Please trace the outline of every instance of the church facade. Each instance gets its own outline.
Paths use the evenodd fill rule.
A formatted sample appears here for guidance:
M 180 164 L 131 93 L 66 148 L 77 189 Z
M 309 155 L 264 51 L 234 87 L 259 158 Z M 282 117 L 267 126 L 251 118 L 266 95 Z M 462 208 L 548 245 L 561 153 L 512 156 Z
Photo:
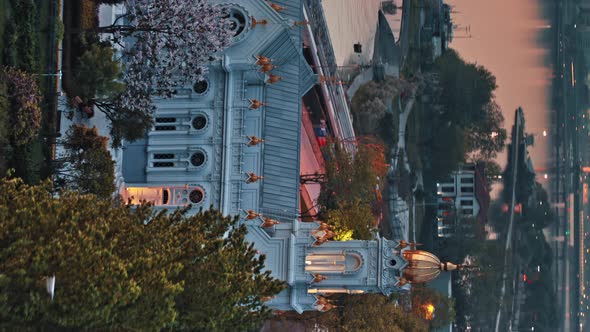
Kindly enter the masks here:
M 120 194 L 136 203 L 142 200 L 151 201 L 156 208 L 173 209 L 191 204 L 193 211 L 212 206 L 229 215 L 239 215 L 249 231 L 247 240 L 254 243 L 259 253 L 266 255 L 266 267 L 275 277 L 287 282 L 288 288 L 266 303 L 275 310 L 329 310 L 331 305 L 324 296 L 337 293 L 381 292 L 385 294 L 407 290 L 411 281 L 409 267 L 416 262 L 410 258 L 407 244 L 380 238 L 368 241 L 329 241 L 334 235 L 330 227 L 323 223 L 298 221 L 302 96 L 319 81 L 303 56 L 303 0 L 242 0 L 237 1 L 219 1 L 230 7 L 231 28 L 235 33 L 234 42 L 209 69 L 204 80 L 177 89 L 173 98 L 156 100 L 155 125 L 143 140 L 124 145 L 122 172 L 124 183 Z M 437 275 L 443 267 L 435 259 L 427 266 Z

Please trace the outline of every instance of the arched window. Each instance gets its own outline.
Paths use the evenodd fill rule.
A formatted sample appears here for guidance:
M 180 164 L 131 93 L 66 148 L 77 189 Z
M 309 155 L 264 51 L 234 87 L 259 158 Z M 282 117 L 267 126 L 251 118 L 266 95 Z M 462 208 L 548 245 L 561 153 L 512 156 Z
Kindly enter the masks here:
M 234 38 L 239 36 L 246 30 L 247 26 L 247 18 L 245 14 L 240 10 L 234 7 L 230 9 L 228 13 L 224 18 L 227 19 L 228 23 L 227 29 L 234 35 Z
M 204 164 L 206 160 L 206 156 L 204 152 L 202 151 L 197 151 L 191 155 L 190 160 L 191 165 L 195 167 L 199 167 L 203 165 Z
M 190 201 L 195 204 L 201 203 L 203 201 L 204 195 L 203 191 L 199 189 L 195 189 L 190 192 L 189 197 Z
M 345 252 L 333 253 L 313 253 L 306 256 L 305 265 L 306 263 L 305 270 L 311 273 L 353 273 L 359 270 L 363 264 L 363 258 L 359 253 L 348 251 Z
M 194 92 L 199 95 L 205 94 L 208 91 L 209 87 L 209 83 L 207 79 L 202 79 L 204 80 L 200 80 L 194 83 L 193 88 Z

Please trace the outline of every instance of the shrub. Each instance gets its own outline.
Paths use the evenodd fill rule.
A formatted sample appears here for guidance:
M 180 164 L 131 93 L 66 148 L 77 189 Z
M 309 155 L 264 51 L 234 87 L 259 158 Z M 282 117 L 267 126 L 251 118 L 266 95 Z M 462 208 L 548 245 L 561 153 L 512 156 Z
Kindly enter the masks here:
M 84 30 L 92 29 L 98 27 L 98 8 L 99 4 L 97 2 L 89 0 L 80 2 L 80 28 Z
M 6 95 L 3 96 L 9 101 L 9 116 L 10 140 L 13 145 L 22 145 L 27 143 L 33 139 L 38 133 L 41 127 L 41 110 L 39 105 L 42 99 L 37 83 L 31 75 L 23 71 L 10 67 L 2 69 L 1 75 L 2 79 L 6 84 Z

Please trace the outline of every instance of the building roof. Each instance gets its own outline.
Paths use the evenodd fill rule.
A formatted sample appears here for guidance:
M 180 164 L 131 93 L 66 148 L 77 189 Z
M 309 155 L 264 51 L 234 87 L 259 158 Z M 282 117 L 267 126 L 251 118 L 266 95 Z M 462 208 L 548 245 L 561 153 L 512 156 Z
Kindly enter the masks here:
M 261 210 L 268 214 L 291 214 L 296 215 L 299 207 L 300 139 L 301 128 L 302 96 L 317 82 L 317 78 L 307 63 L 302 53 L 301 34 L 301 27 L 291 27 L 283 30 L 272 43 L 271 43 L 260 53 L 273 60 L 273 64 L 278 66 L 272 73 L 282 78 L 278 83 L 266 85 L 265 98 L 266 103 L 264 119 L 263 136 L 266 140 L 263 151 L 262 162 L 264 180 L 262 184 L 261 201 Z M 300 1 L 286 0 L 274 2 L 288 8 L 280 14 L 292 21 L 302 20 L 302 9 Z

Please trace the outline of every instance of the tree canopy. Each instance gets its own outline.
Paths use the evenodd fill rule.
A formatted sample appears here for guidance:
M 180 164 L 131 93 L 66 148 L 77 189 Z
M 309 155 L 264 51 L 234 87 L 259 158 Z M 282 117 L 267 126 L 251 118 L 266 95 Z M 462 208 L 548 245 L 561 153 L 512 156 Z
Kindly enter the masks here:
M 375 149 L 371 146 L 362 144 L 357 144 L 357 151 L 353 154 L 336 144 L 329 145 L 325 151 L 328 156 L 325 165 L 327 182 L 323 184 L 319 199 L 320 203 L 330 209 L 338 208 L 342 204 L 347 203 L 351 203 L 358 199 L 365 202 L 373 202 L 375 199 L 375 186 L 382 181 L 387 169 L 384 163 L 384 158 L 383 151 L 379 152 L 379 149 Z
M 422 284 L 417 284 L 412 286 L 411 292 L 412 300 L 412 310 L 420 317 L 427 317 L 426 320 L 428 321 L 431 328 L 438 328 L 449 324 L 453 321 L 455 317 L 454 300 L 446 296 L 440 292 L 432 288 L 427 287 Z M 431 304 L 434 310 L 431 314 L 428 309 Z
M 358 294 L 356 295 L 334 295 L 330 297 L 339 307 L 323 313 L 315 312 L 305 312 L 301 315 L 297 314 L 286 315 L 282 317 L 275 317 L 274 321 L 282 321 L 287 320 L 300 322 L 310 329 L 320 329 L 330 331 L 371 332 L 375 331 L 398 332 L 406 331 L 419 332 L 424 332 L 428 331 L 428 323 L 413 312 L 405 312 L 400 305 L 391 299 L 381 294 Z
M 40 103 L 42 99 L 39 88 L 36 81 L 32 75 L 18 69 L 11 67 L 5 67 L 0 72 L 0 77 L 5 86 L 0 98 L 5 98 L 8 102 L 8 110 L 7 118 L 9 122 L 9 126 L 8 130 L 10 143 L 15 146 L 22 145 L 27 143 L 36 137 L 41 128 L 42 112 L 40 107 Z
M 327 223 L 334 226 L 334 231 L 340 235 L 352 231 L 351 238 L 358 240 L 367 240 L 373 238 L 372 232 L 375 228 L 374 223 L 375 219 L 372 213 L 371 206 L 367 203 L 360 200 L 358 200 L 351 202 L 347 202 L 343 204 L 337 209 L 329 210 L 327 219 L 326 220 Z
M 108 198 L 115 192 L 116 188 L 114 183 L 115 179 L 114 170 L 114 162 L 110 153 L 107 148 L 108 138 L 99 135 L 96 127 L 90 128 L 80 125 L 72 125 L 63 141 L 63 146 L 65 150 L 65 155 L 59 157 L 54 160 L 55 172 L 55 182 L 58 187 L 73 189 L 83 193 L 91 193 L 104 198 Z
M 163 329 L 186 330 L 246 330 L 254 328 L 269 315 L 269 309 L 263 305 L 263 298 L 279 293 L 284 283 L 272 278 L 264 269 L 264 258 L 245 239 L 246 227 L 237 225 L 237 219 L 221 215 L 220 211 L 210 210 L 188 215 L 186 209 L 169 213 L 165 211 L 155 212 L 148 204 L 132 208 L 115 201 L 68 191 L 53 192 L 51 183 L 35 186 L 25 185 L 18 179 L 0 181 L 0 309 L 0 328 L 9 330 L 32 329 L 102 329 L 158 331 Z M 45 279 L 53 276 L 56 280 L 54 298 L 47 294 Z
M 327 182 L 323 183 L 318 201 L 323 211 L 321 216 L 330 224 L 335 227 L 339 234 L 348 234 L 351 230 L 353 239 L 372 239 L 371 233 L 374 228 L 375 218 L 374 212 L 380 203 L 378 199 L 377 186 L 383 184 L 387 170 L 387 166 L 384 162 L 384 150 L 382 145 L 370 140 L 364 140 L 357 145 L 356 153 L 352 154 L 338 144 L 328 145 L 325 152 L 328 156 L 325 165 Z
M 159 94 L 170 95 L 177 86 L 202 80 L 205 73 L 205 65 L 215 59 L 214 55 L 229 45 L 233 37 L 227 7 L 214 5 L 205 0 L 160 0 L 155 2 L 150 0 L 125 1 L 127 12 L 110 25 L 99 27 L 98 32 L 112 34 L 112 41 L 124 46 L 123 51 L 127 58 L 127 76 L 125 80 L 129 85 L 135 82 L 128 75 L 141 76 L 139 84 L 146 84 Z M 122 41 L 133 37 L 135 43 L 123 45 Z
M 497 86 L 495 77 L 483 66 L 465 62 L 454 49 L 449 49 L 442 56 L 438 58 L 435 64 L 435 71 L 437 75 L 441 91 L 438 101 L 442 106 L 443 115 L 449 120 L 464 128 L 483 119 L 485 114 L 485 107 L 494 97 L 493 93 Z
M 492 160 L 504 147 L 507 134 L 503 127 L 504 119 L 500 108 L 495 101 L 494 92 L 497 86 L 495 77 L 484 67 L 476 64 L 465 62 L 456 51 L 450 49 L 437 59 L 432 72 L 424 75 L 428 92 L 428 102 L 432 111 L 424 123 L 424 134 L 421 142 L 435 178 L 445 177 L 470 155 L 477 155 L 479 159 Z
M 112 98 L 124 91 L 125 84 L 121 82 L 123 75 L 120 63 L 114 59 L 114 53 L 112 47 L 101 44 L 93 44 L 88 50 L 83 53 L 79 60 L 78 66 L 74 74 L 75 83 L 73 87 L 73 94 L 80 96 L 83 100 L 88 101 L 97 98 Z

